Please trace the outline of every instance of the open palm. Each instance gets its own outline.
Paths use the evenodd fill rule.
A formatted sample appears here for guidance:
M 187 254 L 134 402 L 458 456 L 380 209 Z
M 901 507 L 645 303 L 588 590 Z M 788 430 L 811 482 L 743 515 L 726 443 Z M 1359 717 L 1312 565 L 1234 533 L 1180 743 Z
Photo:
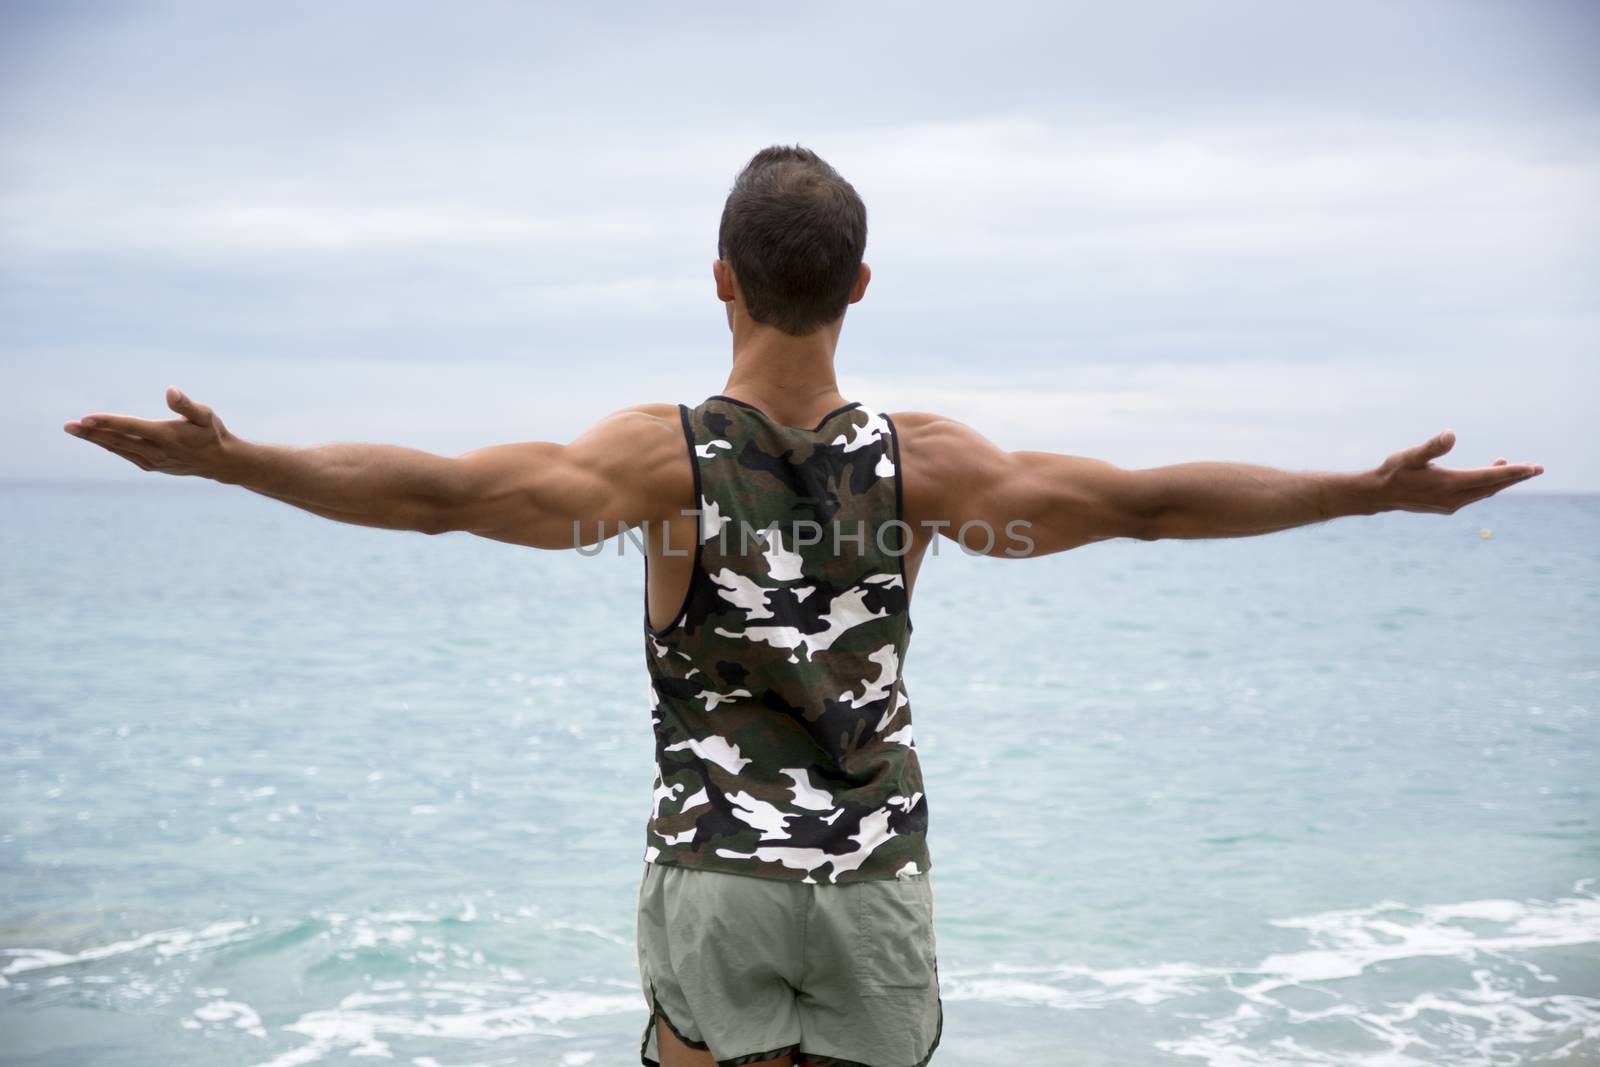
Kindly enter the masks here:
M 1446 430 L 1426 442 L 1394 453 L 1375 471 L 1383 483 L 1384 498 L 1389 507 L 1396 510 L 1450 514 L 1462 507 L 1492 495 L 1509 486 L 1541 474 L 1544 468 L 1537 464 L 1508 464 L 1504 458 L 1498 458 L 1492 466 L 1477 468 L 1448 468 L 1439 466 L 1432 461 L 1449 452 L 1455 442 L 1454 431 Z

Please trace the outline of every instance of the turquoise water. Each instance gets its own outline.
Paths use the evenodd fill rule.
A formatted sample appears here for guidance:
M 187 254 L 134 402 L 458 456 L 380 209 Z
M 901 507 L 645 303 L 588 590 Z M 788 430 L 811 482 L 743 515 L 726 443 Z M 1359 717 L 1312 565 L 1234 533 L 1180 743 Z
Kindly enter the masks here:
M 1040 561 L 976 560 L 949 548 L 923 566 L 907 677 L 927 785 L 946 1034 L 932 1065 L 1600 1064 L 1600 498 L 1522 495 L 1488 501 L 1453 516 L 1383 515 L 1232 542 L 1106 543 Z M 632 929 L 652 779 L 637 550 L 593 558 L 338 526 L 221 486 L 152 480 L 128 488 L 0 487 L 0 1063 L 271 1065 L 401 1062 L 420 1066 L 636 1064 L 643 1020 Z

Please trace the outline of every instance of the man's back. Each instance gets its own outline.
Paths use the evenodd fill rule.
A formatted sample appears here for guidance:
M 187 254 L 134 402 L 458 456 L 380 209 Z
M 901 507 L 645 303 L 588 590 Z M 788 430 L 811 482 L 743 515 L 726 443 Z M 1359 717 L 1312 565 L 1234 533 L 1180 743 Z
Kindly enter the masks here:
M 658 768 L 645 858 L 651 862 L 787 880 L 839 882 L 914 876 L 929 869 L 926 841 L 927 806 L 912 736 L 911 712 L 901 675 L 911 631 L 902 559 L 910 528 L 900 519 L 901 491 L 893 426 L 883 415 L 856 402 L 840 405 L 810 425 L 785 425 L 744 400 L 718 395 L 680 413 L 693 487 L 681 510 L 696 513 L 698 530 L 689 541 L 660 540 L 661 558 L 687 554 L 692 562 L 679 609 L 663 626 L 645 620 Z

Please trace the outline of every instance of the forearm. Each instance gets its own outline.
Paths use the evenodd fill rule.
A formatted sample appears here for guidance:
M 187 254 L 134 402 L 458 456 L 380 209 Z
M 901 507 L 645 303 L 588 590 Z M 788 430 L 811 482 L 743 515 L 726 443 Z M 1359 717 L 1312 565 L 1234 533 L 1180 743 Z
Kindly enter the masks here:
M 1193 462 L 1138 471 L 1142 492 L 1150 502 L 1152 537 L 1185 539 L 1243 537 L 1274 532 L 1346 516 L 1376 514 L 1381 508 L 1379 481 L 1374 473 L 1291 472 L 1265 466 L 1219 462 Z
M 415 522 L 399 520 L 391 521 L 377 515 L 362 515 L 327 507 L 256 489 L 251 489 L 255 494 L 278 501 L 320 517 L 341 523 L 385 529 L 392 529 L 423 532 L 444 532 L 434 528 L 423 529 Z
M 438 528 L 451 500 L 450 458 L 400 446 L 365 444 L 335 444 L 305 448 L 257 444 L 233 439 L 213 476 L 217 481 L 234 484 L 332 520 L 375 527 L 430 532 Z

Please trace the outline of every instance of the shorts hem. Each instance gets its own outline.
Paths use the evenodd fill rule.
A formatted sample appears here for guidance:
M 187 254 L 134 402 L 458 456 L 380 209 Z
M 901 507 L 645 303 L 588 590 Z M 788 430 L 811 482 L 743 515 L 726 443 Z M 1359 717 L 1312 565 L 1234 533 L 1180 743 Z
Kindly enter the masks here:
M 818 1053 L 796 1052 L 795 1067 L 886 1067 L 881 1064 L 871 1064 L 860 1061 Z M 905 1067 L 926 1067 L 940 1043 L 944 1019 L 941 995 L 938 1004 L 939 1012 L 935 1035 L 926 1055 L 917 1062 Z
M 642 1064 L 646 1067 L 660 1067 L 660 1061 L 650 1058 L 647 1053 L 649 1039 L 658 1018 L 664 1023 L 675 1038 L 687 1046 L 698 1050 L 709 1051 L 709 1043 L 688 1038 L 659 1006 L 653 982 L 651 988 L 651 1009 L 640 1051 Z M 732 1058 L 716 1059 L 717 1067 L 740 1067 L 792 1053 L 798 1053 L 800 1042 L 793 1042 L 774 1049 L 751 1053 Z
M 742 1067 L 742 1065 L 751 1064 L 793 1053 L 798 1055 L 799 1043 L 795 1042 L 770 1050 L 728 1059 L 719 1059 L 715 1061 L 718 1067 Z
M 641 1061 L 645 1067 L 660 1067 L 660 1061 L 648 1057 L 647 1051 L 650 1037 L 655 1027 L 658 1017 L 679 1041 L 688 1046 L 700 1050 L 708 1050 L 710 1046 L 705 1042 L 688 1038 L 660 1008 L 654 986 L 652 981 L 650 988 L 650 1012 L 640 1049 Z

